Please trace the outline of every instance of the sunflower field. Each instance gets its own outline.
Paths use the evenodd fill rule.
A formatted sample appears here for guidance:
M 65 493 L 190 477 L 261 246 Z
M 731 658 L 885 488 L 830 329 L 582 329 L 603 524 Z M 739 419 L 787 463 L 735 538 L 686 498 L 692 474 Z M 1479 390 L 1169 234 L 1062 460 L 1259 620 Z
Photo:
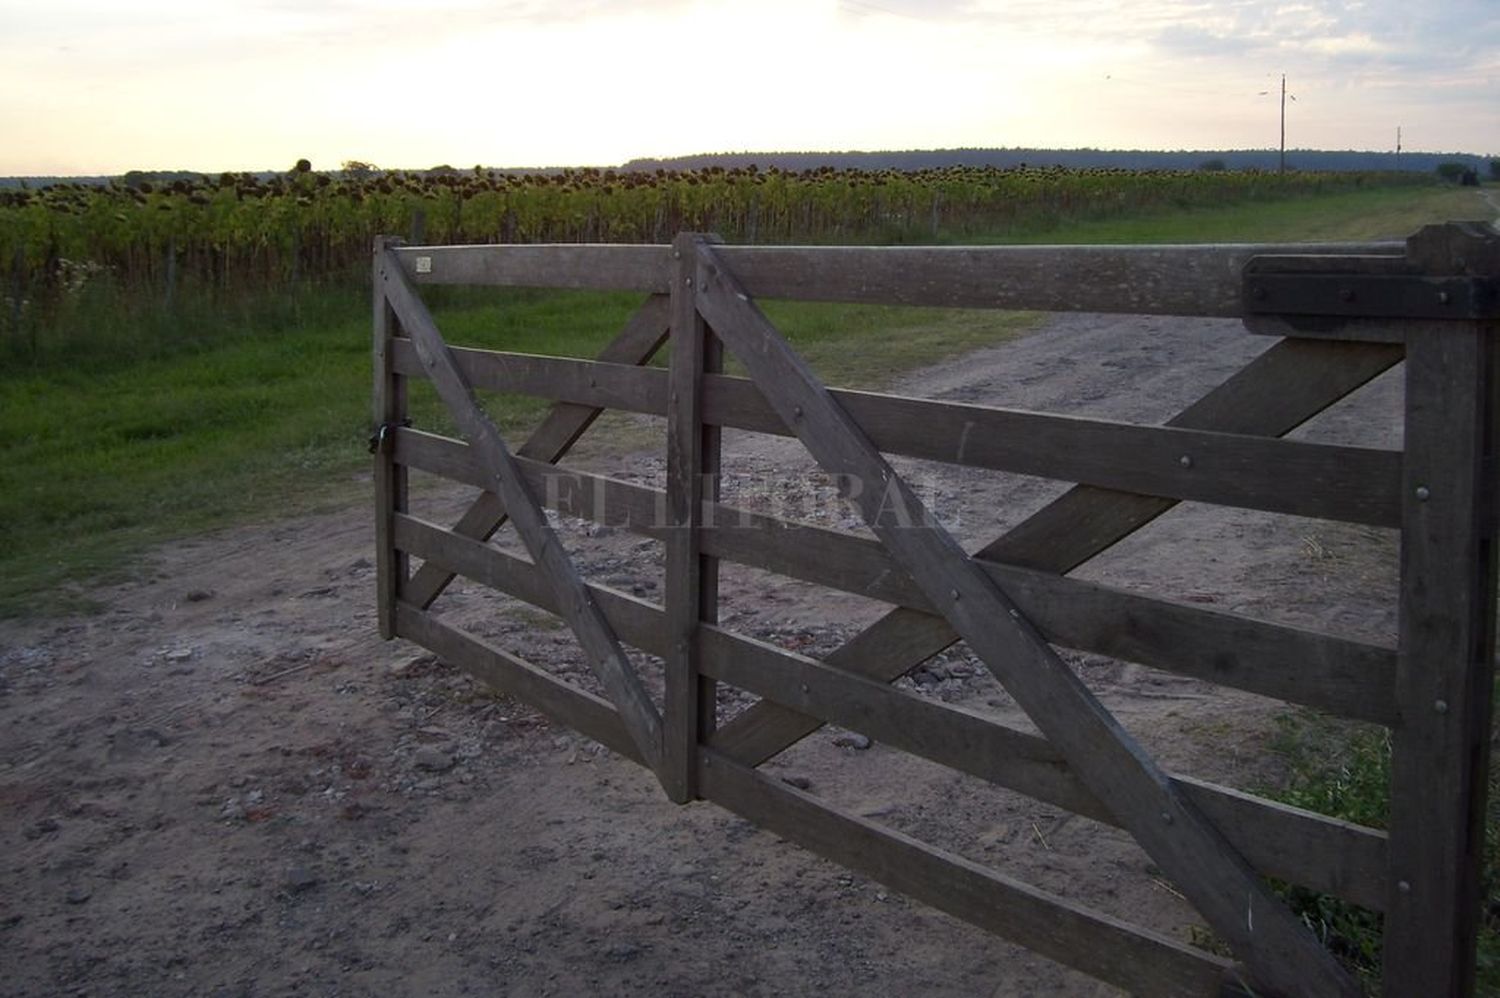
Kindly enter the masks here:
M 1173 171 L 1035 167 L 860 171 L 826 167 L 798 172 L 775 169 L 709 167 L 690 171 L 627 172 L 593 168 L 529 173 L 471 170 L 314 172 L 304 160 L 285 175 L 233 173 L 157 182 L 137 178 L 105 184 L 58 183 L 34 190 L 0 189 L 0 331 L 13 347 L 53 325 L 54 313 L 83 287 L 104 288 L 123 306 L 146 299 L 159 310 L 183 296 L 239 297 L 355 276 L 365 269 L 374 235 L 397 234 L 413 243 L 666 242 L 682 230 L 716 232 L 732 243 L 875 243 L 952 242 L 983 234 L 1034 233 L 1068 222 L 1424 181 L 1412 174 L 1303 172 Z

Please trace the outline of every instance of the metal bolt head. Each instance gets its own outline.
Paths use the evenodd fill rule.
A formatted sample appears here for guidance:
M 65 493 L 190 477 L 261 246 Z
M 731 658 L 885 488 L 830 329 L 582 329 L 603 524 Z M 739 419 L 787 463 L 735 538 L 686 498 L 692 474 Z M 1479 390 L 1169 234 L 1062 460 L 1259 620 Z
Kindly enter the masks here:
M 1430 497 L 1430 490 L 1425 486 L 1418 486 L 1415 490 L 1415 497 L 1420 501 L 1427 501 Z
M 1411 885 L 1409 881 L 1401 880 L 1397 884 L 1397 890 L 1403 894 L 1409 894 L 1411 890 Z
M 688 287 L 692 287 L 694 282 L 692 277 L 684 277 L 684 285 Z
M 1188 455 L 1182 455 L 1179 459 L 1179 464 L 1184 468 L 1191 468 L 1193 465 L 1193 459 Z
M 808 694 L 810 691 L 808 684 L 801 684 L 801 692 L 804 694 Z
M 1162 821 L 1166 824 L 1173 824 L 1173 817 L 1171 813 L 1167 811 L 1163 811 L 1161 814 Z
M 803 410 L 801 406 L 793 406 L 793 416 L 798 419 L 802 418 L 803 414 Z
M 950 591 L 950 596 L 954 601 L 958 601 L 961 597 L 961 593 L 955 588 Z
M 1445 700 L 1439 699 L 1434 702 L 1434 711 L 1440 715 L 1448 713 L 1449 709 L 1448 703 Z
M 1449 304 L 1451 300 L 1451 297 L 1449 293 L 1445 291 L 1440 291 L 1437 295 L 1437 299 L 1440 304 Z

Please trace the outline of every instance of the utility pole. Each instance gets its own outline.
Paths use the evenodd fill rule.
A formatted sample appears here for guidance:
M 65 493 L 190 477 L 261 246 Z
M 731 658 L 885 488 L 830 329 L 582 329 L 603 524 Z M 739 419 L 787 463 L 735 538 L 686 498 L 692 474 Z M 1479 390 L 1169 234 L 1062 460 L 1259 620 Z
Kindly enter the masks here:
M 1400 170 L 1400 162 L 1402 131 L 1402 127 L 1398 125 L 1396 138 L 1395 159 L 1395 169 Z
M 1286 169 L 1285 149 L 1286 145 L 1285 129 L 1286 121 L 1286 103 L 1289 97 L 1295 103 L 1296 97 L 1287 93 L 1286 82 L 1286 76 L 1283 72 L 1281 76 L 1280 103 L 1280 140 L 1279 173 L 1284 174 Z M 1260 91 L 1257 95 L 1267 95 L 1270 91 Z
M 1285 158 L 1285 141 L 1286 101 L 1287 97 L 1286 90 L 1286 76 L 1283 72 L 1281 79 L 1280 120 L 1280 148 L 1279 173 L 1284 174 L 1286 169 Z

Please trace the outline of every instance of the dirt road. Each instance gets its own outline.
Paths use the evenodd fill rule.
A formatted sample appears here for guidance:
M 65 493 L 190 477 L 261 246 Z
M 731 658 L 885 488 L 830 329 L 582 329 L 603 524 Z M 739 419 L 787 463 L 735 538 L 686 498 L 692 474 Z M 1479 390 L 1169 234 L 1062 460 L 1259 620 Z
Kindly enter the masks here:
M 97 593 L 107 608 L 96 616 L 0 624 L 0 993 L 8 995 L 912 995 L 1092 995 L 1110 990 L 826 863 L 708 805 L 672 807 L 644 772 L 444 667 L 412 645 L 374 638 L 370 518 L 363 504 L 346 512 L 204 536 L 160 551 L 137 582 Z M 1053 890 L 1188 939 L 1197 919 L 1139 850 L 1117 832 L 829 729 L 768 766 L 829 799 Z M 1393 538 L 1378 531 L 1184 505 L 1079 573 L 1117 585 L 1388 640 L 1392 632 Z M 899 387 L 905 394 L 1160 422 L 1268 345 L 1232 322 L 1061 316 L 1027 338 L 913 375 Z M 1124 723 L 1175 769 L 1251 788 L 1278 776 L 1263 750 L 1281 705 L 1095 656 L 1069 658 Z M 723 585 L 725 621 L 755 636 L 816 654 L 830 649 L 878 613 L 878 606 L 763 574 L 728 567 Z M 966 543 L 986 541 L 1057 493 L 1057 484 L 904 463 Z M 850 527 L 790 441 L 728 435 L 725 461 L 741 498 Z M 452 618 L 566 676 L 583 674 L 572 640 L 545 616 L 458 586 L 443 602 Z M 570 545 L 591 578 L 659 599 L 659 552 L 653 541 L 569 527 Z M 1389 446 L 1398 430 L 1399 381 L 1389 375 L 1309 428 L 1315 438 Z M 917 692 L 1020 720 L 1010 698 L 959 648 L 904 681 Z M 614 454 L 597 447 L 580 464 L 643 482 L 662 478 L 660 453 Z M 418 511 L 440 520 L 456 516 L 466 495 L 430 490 Z

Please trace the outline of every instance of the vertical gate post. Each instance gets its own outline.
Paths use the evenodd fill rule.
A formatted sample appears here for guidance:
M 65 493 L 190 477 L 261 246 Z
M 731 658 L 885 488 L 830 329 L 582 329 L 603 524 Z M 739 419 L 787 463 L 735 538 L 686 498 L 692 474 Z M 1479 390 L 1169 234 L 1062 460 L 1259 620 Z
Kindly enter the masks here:
M 407 511 L 408 470 L 393 460 L 393 439 L 390 430 L 404 422 L 408 415 L 406 378 L 394 373 L 389 341 L 399 332 L 399 324 L 385 296 L 381 270 L 387 263 L 386 250 L 402 244 L 401 239 L 377 235 L 373 249 L 373 365 L 372 424 L 371 448 L 374 456 L 374 481 L 376 516 L 377 610 L 380 637 L 387 640 L 395 637 L 396 602 L 408 577 L 408 557 L 394 547 L 393 521 L 394 513 Z
M 1461 996 L 1473 993 L 1484 837 L 1496 611 L 1496 423 L 1500 322 L 1482 320 L 1411 323 L 1406 340 L 1406 411 L 1397 700 L 1400 718 L 1392 733 L 1389 895 L 1384 934 L 1383 992 L 1387 995 Z M 1468 269 L 1453 251 L 1449 273 Z
M 663 780 L 670 798 L 680 804 L 698 797 L 696 772 L 699 744 L 706 741 L 715 724 L 715 683 L 701 674 L 698 635 L 700 621 L 717 621 L 717 560 L 701 552 L 704 499 L 718 499 L 720 428 L 704 424 L 702 417 L 703 375 L 721 369 L 722 347 L 707 327 L 694 302 L 698 255 L 696 245 L 714 238 L 683 232 L 673 242 L 669 387 L 667 419 L 667 475 L 666 608 L 669 644 L 665 667 Z

